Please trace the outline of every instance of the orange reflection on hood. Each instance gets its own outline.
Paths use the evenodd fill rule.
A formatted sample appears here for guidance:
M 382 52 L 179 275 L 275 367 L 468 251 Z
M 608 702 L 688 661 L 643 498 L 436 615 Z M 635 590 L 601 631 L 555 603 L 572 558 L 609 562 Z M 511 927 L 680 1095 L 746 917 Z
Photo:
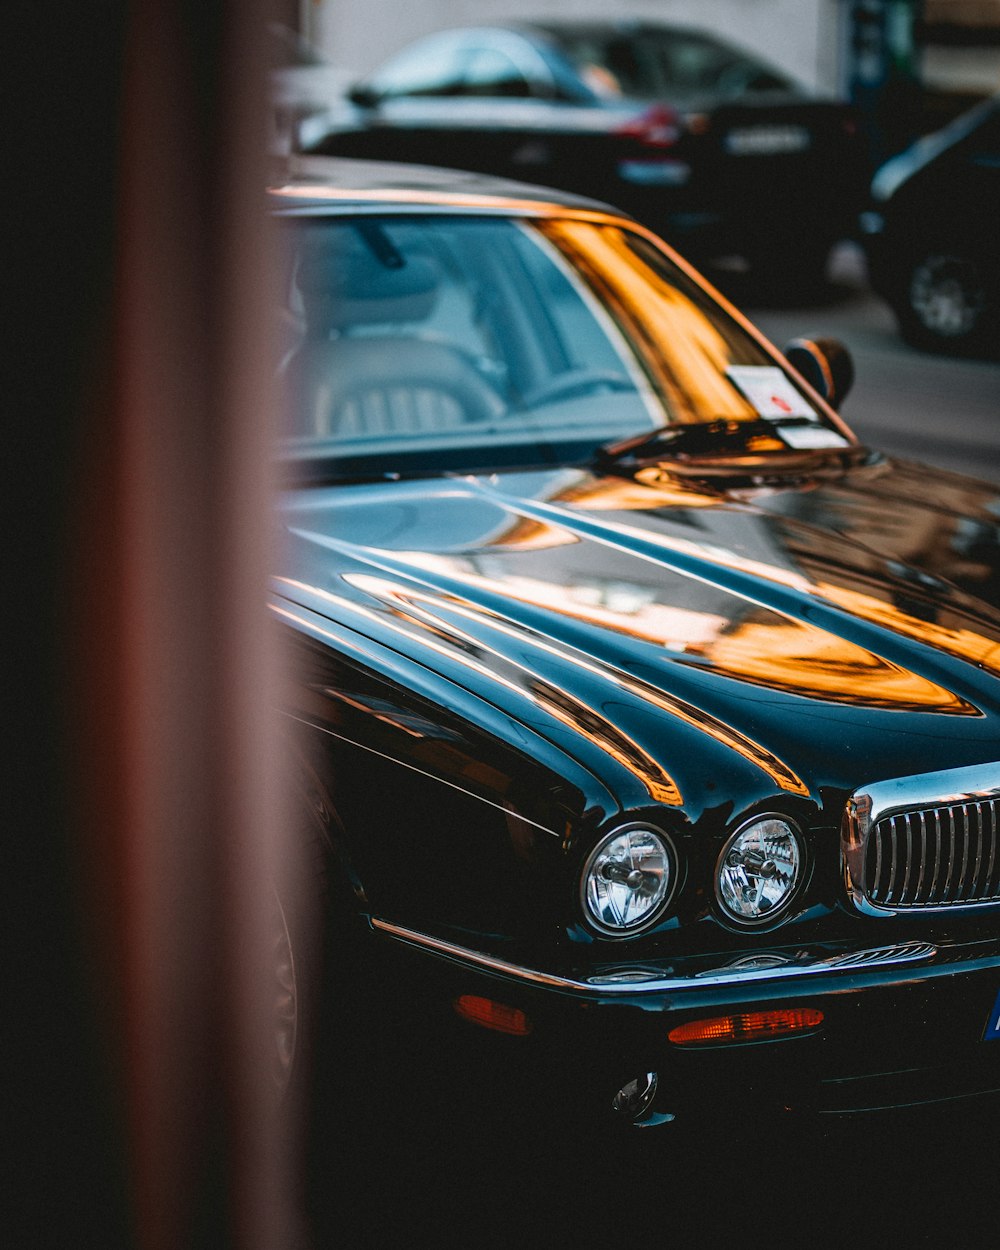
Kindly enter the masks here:
M 715 671 L 731 678 L 794 694 L 840 704 L 905 711 L 931 711 L 957 715 L 979 715 L 978 710 L 952 692 L 837 635 L 791 621 L 762 621 L 751 617 L 705 644 L 689 648 L 709 661 Z
M 463 617 L 486 624 L 493 633 L 528 639 L 541 652 L 559 655 L 562 660 L 602 678 L 732 749 L 768 775 L 783 791 L 806 796 L 810 790 L 793 769 L 764 745 L 702 709 L 604 661 L 585 657 L 574 649 L 564 650 L 538 635 L 483 608 L 464 604 L 460 599 L 402 587 L 372 575 L 351 574 L 347 580 L 394 604 L 398 616 L 422 621 L 440 638 L 452 637 L 454 645 L 484 652 L 489 648 L 484 639 L 465 632 L 439 613 L 443 607 L 450 617 Z M 507 688 L 516 689 L 516 683 L 499 675 L 503 667 L 532 674 L 531 698 L 595 743 L 637 775 L 653 798 L 669 803 L 681 803 L 680 789 L 660 763 L 607 719 L 575 698 L 568 710 L 563 696 L 520 661 L 494 648 L 490 670 Z M 566 604 L 566 587 L 539 592 L 547 584 L 520 578 L 517 589 L 510 579 L 501 584 L 463 570 L 466 584 L 503 591 L 508 599 L 545 607 L 582 620 L 591 619 L 607 628 L 614 617 L 610 612 L 603 621 L 592 611 L 573 612 Z M 705 616 L 703 628 L 716 633 L 726 624 L 724 618 Z M 446 558 L 421 555 L 418 565 L 442 567 Z M 620 624 L 621 632 L 644 638 L 644 634 Z M 687 612 L 686 631 L 689 635 L 695 613 Z M 650 641 L 663 643 L 663 637 L 649 637 Z M 684 612 L 662 605 L 665 611 Z M 486 670 L 481 661 L 474 666 Z
M 817 587 L 817 592 L 830 601 L 849 610 L 852 614 L 931 647 L 972 663 L 996 676 L 1000 676 L 1000 644 L 995 639 L 968 628 L 955 629 L 911 616 L 890 602 L 844 587 L 821 583 Z
M 673 506 L 688 508 L 719 507 L 718 495 L 708 495 L 694 486 L 679 482 L 656 465 L 637 470 L 634 478 L 608 478 L 586 477 L 578 484 L 553 495 L 553 501 L 584 507 L 590 511 L 646 511 Z
M 661 764 L 609 719 L 577 698 L 546 683 L 534 682 L 532 686 L 532 694 L 537 704 L 558 720 L 593 743 L 626 768 L 641 782 L 653 801 L 679 807 L 684 800 L 675 781 Z

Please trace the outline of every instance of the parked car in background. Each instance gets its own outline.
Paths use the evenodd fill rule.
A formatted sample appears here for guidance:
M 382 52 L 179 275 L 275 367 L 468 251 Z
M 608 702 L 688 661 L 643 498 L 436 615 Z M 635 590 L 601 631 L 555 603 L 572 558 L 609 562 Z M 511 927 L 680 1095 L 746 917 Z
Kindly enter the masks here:
M 871 184 L 871 207 L 861 219 L 872 284 L 894 309 L 903 338 L 917 347 L 940 352 L 1000 355 L 1000 94 L 981 103 L 939 131 L 925 137 L 880 167 Z
M 441 1105 L 496 1100 L 523 1137 L 550 1119 L 587 1126 L 758 1125 L 766 1113 L 843 1114 L 1000 1092 L 1000 500 L 995 487 L 885 457 L 861 445 L 835 410 L 851 380 L 846 353 L 834 343 L 803 338 L 781 354 L 654 234 L 608 207 L 527 186 L 443 171 L 316 160 L 270 192 L 282 249 L 281 553 L 269 601 L 293 674 L 280 710 L 296 741 L 299 806 L 331 932 L 332 1024 L 319 1049 L 369 1116 L 405 1091 L 400 1054 Z M 307 1035 L 306 985 L 312 954 L 289 940 L 281 1016 Z
M 755 56 L 702 31 L 677 26 L 630 21 L 542 21 L 438 32 L 404 49 L 352 90 L 348 102 L 301 127 L 301 147 L 314 153 L 429 163 L 521 178 L 599 198 L 627 211 L 700 260 L 731 254 L 750 260 L 762 277 L 784 284 L 814 285 L 824 273 L 831 245 L 854 231 L 869 177 L 849 106 L 819 97 Z

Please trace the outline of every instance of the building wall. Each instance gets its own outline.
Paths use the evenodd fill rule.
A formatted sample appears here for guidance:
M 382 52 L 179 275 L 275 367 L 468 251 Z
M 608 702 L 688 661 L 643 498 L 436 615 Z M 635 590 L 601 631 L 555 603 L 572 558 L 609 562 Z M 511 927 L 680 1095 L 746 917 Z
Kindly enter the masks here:
M 302 0 L 302 31 L 338 66 L 360 77 L 415 37 L 449 26 L 487 23 L 497 20 L 548 16 L 571 17 L 640 17 L 681 22 L 709 29 L 740 43 L 811 86 L 835 92 L 841 85 L 840 0 Z

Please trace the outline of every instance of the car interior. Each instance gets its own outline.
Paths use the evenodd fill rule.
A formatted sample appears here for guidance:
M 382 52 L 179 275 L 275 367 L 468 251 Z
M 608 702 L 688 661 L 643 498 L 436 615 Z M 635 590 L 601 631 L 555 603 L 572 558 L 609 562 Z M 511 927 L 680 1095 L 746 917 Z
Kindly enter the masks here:
M 544 433 L 543 427 L 598 418 L 588 401 L 614 391 L 628 429 L 646 429 L 651 421 L 630 366 L 597 314 L 549 255 L 520 228 L 506 221 L 412 223 L 359 218 L 350 223 L 301 222 L 293 231 L 285 304 L 279 315 L 286 348 L 278 373 L 288 390 L 286 435 L 298 440 L 409 444 L 415 438 L 458 436 L 468 439 L 502 436 L 500 430 Z

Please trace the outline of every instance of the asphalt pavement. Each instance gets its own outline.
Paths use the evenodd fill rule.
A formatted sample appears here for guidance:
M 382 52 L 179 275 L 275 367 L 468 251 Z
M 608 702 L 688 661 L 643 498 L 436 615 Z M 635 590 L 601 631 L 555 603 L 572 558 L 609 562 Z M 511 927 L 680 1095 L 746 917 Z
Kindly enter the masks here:
M 738 1101 L 696 1136 L 675 1132 L 672 1124 L 603 1138 L 543 1132 L 523 1108 L 513 1108 L 505 1124 L 468 1114 L 454 1119 L 442 1105 L 419 1116 L 339 1126 L 339 1148 L 326 1155 L 313 1210 L 313 1250 L 430 1246 L 460 1250 L 606 1250 L 608 1246 L 678 1247 L 746 1247 L 750 1250 L 800 1250 L 815 1245 L 849 1246 L 851 1250 L 990 1245 L 997 1235 L 995 1111 L 980 1105 L 839 1123 L 758 1124 Z

